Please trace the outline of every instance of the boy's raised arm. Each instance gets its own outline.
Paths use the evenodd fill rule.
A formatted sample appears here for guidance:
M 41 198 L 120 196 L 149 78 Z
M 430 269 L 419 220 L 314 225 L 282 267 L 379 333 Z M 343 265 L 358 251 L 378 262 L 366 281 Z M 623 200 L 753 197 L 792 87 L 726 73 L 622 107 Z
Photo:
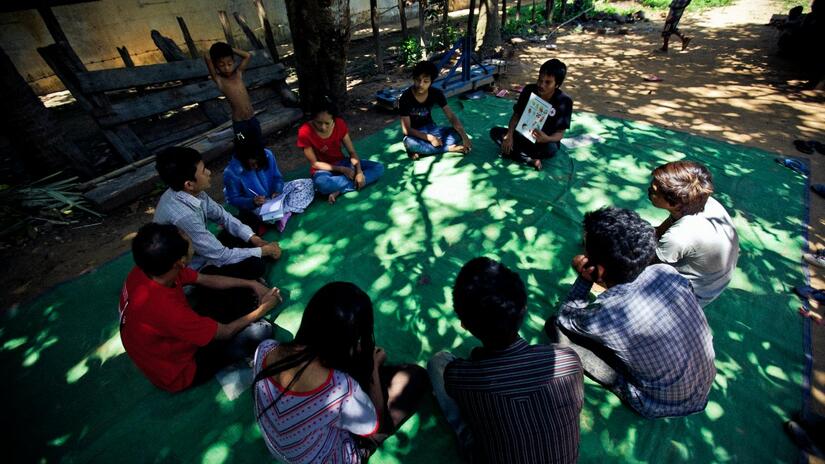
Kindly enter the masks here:
M 210 77 L 213 81 L 216 81 L 217 76 L 211 59 L 209 55 L 208 54 L 204 54 L 203 58 L 207 67 Z
M 237 69 L 239 71 L 244 71 L 248 65 L 251 59 L 252 53 L 239 49 L 233 47 L 233 52 L 240 57 L 241 57 L 241 61 Z

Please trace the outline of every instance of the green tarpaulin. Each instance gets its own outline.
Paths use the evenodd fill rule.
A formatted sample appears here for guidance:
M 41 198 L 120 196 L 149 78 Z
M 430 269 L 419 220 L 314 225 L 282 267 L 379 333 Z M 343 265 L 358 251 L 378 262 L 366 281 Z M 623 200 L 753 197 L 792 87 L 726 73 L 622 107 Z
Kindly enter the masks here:
M 344 195 L 334 207 L 318 200 L 307 212 L 292 219 L 280 239 L 285 255 L 269 269 L 268 282 L 290 291 L 275 322 L 287 331 L 295 332 L 308 297 L 329 280 L 350 280 L 367 290 L 376 305 L 376 341 L 388 350 L 390 362 L 414 361 L 423 365 L 431 354 L 446 348 L 464 357 L 477 342 L 461 329 L 451 309 L 450 287 L 462 263 L 481 254 L 499 259 L 520 273 L 529 288 L 529 313 L 521 334 L 531 342 L 547 341 L 540 329 L 574 279 L 569 260 L 581 250 L 580 222 L 585 212 L 609 204 L 635 209 L 656 225 L 667 215 L 651 206 L 646 195 L 651 170 L 663 162 L 688 158 L 705 163 L 713 172 L 719 199 L 729 210 L 741 237 L 741 258 L 732 284 L 706 311 L 714 336 L 718 372 L 706 411 L 683 419 L 644 420 L 621 405 L 617 398 L 588 381 L 581 421 L 581 462 L 790 462 L 797 451 L 781 431 L 782 421 L 803 403 L 804 328 L 788 290 L 805 279 L 800 261 L 805 223 L 805 179 L 774 162 L 770 153 L 628 121 L 576 112 L 568 138 L 597 134 L 603 141 L 563 151 L 539 172 L 499 159 L 487 133 L 492 124 L 506 124 L 513 102 L 489 98 L 478 101 L 450 101 L 475 141 L 470 156 L 444 156 L 409 162 L 403 151 L 397 124 L 356 142 L 361 157 L 383 161 L 388 169 L 380 181 L 361 192 Z M 174 396 L 157 390 L 146 381 L 122 351 L 117 330 L 117 303 L 121 284 L 133 263 L 127 254 L 6 314 L 0 330 L 0 358 L 6 377 L 2 385 L 6 449 L 15 461 L 112 462 L 258 462 L 269 458 L 254 421 L 250 391 L 230 402 L 216 382 Z M 372 463 L 458 462 L 453 436 L 433 400 L 427 400 L 421 411 L 381 448 Z

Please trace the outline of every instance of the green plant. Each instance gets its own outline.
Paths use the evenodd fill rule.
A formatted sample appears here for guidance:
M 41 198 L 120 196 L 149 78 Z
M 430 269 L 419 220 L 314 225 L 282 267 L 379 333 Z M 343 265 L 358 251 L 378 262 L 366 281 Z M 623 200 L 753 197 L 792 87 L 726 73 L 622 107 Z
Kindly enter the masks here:
M 422 58 L 422 49 L 418 39 L 419 38 L 410 37 L 401 43 L 400 48 L 400 57 L 402 63 L 408 66 L 414 65 L 416 63 Z
M 429 50 L 438 51 L 444 51 L 452 47 L 461 35 L 461 31 L 456 27 L 447 23 L 448 24 L 442 24 L 435 32 L 431 38 L 428 47 Z
M 732 3 L 735 0 L 693 0 L 688 8 L 704 9 L 708 8 L 726 6 Z M 668 9 L 671 2 L 671 0 L 641 0 L 642 5 L 655 9 Z

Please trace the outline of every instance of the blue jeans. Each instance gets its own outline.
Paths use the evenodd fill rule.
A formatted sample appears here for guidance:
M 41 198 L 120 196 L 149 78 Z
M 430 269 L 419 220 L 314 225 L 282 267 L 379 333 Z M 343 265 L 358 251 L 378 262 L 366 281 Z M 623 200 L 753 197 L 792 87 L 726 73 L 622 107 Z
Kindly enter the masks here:
M 342 194 L 356 190 L 356 185 L 354 181 L 341 174 L 335 173 L 329 171 L 317 170 L 312 177 L 316 190 L 320 193 L 326 195 L 336 192 L 340 192 Z M 360 160 L 362 170 L 365 177 L 365 184 L 368 185 L 378 180 L 384 172 L 384 167 L 382 163 L 366 160 Z M 351 169 L 354 167 L 348 158 L 338 163 L 337 166 L 343 166 Z
M 459 407 L 455 400 L 447 394 L 444 379 L 444 373 L 448 364 L 457 359 L 452 353 L 445 351 L 441 351 L 432 357 L 428 362 L 427 367 L 434 395 L 440 407 L 445 418 L 457 436 L 462 455 L 466 457 L 471 456 L 471 451 L 473 440 L 472 434 L 467 425 L 461 417 Z
M 434 124 L 430 124 L 417 129 L 418 131 L 433 135 L 441 139 L 442 145 L 438 147 L 433 146 L 429 141 L 410 136 L 404 137 L 403 143 L 408 153 L 417 153 L 423 155 L 433 155 L 447 152 L 447 147 L 454 145 L 461 145 L 463 141 L 457 131 L 450 127 L 439 127 Z

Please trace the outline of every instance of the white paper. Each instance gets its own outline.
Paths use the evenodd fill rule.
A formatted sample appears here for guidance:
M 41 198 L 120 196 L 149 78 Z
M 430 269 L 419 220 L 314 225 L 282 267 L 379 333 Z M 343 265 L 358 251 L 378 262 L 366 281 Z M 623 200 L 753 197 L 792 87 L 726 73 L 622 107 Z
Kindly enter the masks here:
M 229 400 L 233 401 L 239 397 L 246 390 L 252 385 L 253 376 L 252 369 L 244 364 L 238 363 L 227 367 L 218 372 L 215 377 L 221 386 L 224 393 Z
M 599 135 L 591 134 L 584 134 L 580 136 L 569 138 L 564 139 L 560 142 L 568 148 L 575 148 L 592 145 L 596 143 L 600 143 L 604 141 L 604 138 Z
M 268 221 L 280 219 L 285 215 L 284 206 L 285 194 L 282 193 L 276 197 L 267 201 L 260 207 L 259 214 L 264 221 Z
M 532 135 L 533 130 L 537 130 L 541 131 L 552 109 L 552 106 L 532 92 L 524 110 L 517 124 L 516 130 L 529 140 L 535 144 L 536 138 Z

